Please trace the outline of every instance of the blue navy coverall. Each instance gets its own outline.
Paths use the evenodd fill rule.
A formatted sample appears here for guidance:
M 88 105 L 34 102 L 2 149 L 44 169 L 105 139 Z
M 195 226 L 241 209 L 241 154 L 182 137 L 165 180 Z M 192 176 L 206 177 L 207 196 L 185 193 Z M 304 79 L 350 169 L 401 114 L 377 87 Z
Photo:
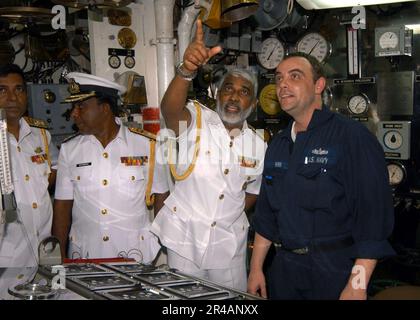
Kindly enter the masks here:
M 286 250 L 278 250 L 272 264 L 267 278 L 270 299 L 338 299 L 350 276 L 352 267 L 356 258 L 377 259 L 395 254 L 387 239 L 392 232 L 394 219 L 392 195 L 389 185 L 383 150 L 375 137 L 362 124 L 330 111 L 324 106 L 322 110 L 315 110 L 306 132 L 297 133 L 295 144 L 291 138 L 291 125 L 274 138 L 268 148 L 266 155 L 261 190 L 252 223 L 254 230 L 267 239 L 275 243 L 281 243 Z M 307 254 L 296 254 L 288 249 L 305 248 L 309 249 Z M 349 239 L 349 245 L 333 246 Z

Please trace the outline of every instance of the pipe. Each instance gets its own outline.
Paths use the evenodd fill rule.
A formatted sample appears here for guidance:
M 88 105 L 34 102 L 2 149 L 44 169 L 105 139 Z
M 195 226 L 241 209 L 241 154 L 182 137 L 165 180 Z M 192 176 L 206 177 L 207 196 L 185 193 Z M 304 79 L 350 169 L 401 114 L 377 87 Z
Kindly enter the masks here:
M 156 0 L 154 3 L 155 11 L 157 56 L 158 80 L 158 98 L 160 103 L 166 90 L 175 74 L 174 65 L 174 48 L 175 40 L 173 36 L 173 11 L 175 3 L 175 0 Z
M 178 42 L 179 54 L 178 59 L 180 63 L 183 58 L 184 53 L 190 42 L 191 35 L 195 20 L 200 12 L 200 7 L 195 5 L 189 7 L 185 10 L 181 19 L 178 25 Z

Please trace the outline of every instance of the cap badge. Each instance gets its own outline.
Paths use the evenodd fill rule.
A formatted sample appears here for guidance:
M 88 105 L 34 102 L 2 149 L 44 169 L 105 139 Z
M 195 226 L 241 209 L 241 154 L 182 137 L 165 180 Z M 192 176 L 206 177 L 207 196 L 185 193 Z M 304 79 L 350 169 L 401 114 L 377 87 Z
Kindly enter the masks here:
M 72 78 L 71 80 L 70 78 L 68 90 L 72 95 L 75 94 L 81 93 L 80 92 L 80 87 L 78 83 Z

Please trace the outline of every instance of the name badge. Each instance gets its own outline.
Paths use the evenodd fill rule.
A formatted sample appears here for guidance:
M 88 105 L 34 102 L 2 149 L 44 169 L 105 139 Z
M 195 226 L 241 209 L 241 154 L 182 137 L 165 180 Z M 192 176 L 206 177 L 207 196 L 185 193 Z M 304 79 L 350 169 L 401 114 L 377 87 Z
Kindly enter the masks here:
M 141 166 L 146 164 L 147 162 L 148 164 L 148 156 L 128 156 L 126 157 L 120 157 L 121 161 L 121 163 L 125 164 L 127 166 Z
M 87 163 L 82 163 L 76 164 L 76 167 L 81 167 L 90 166 L 93 164 L 90 162 L 85 162 Z

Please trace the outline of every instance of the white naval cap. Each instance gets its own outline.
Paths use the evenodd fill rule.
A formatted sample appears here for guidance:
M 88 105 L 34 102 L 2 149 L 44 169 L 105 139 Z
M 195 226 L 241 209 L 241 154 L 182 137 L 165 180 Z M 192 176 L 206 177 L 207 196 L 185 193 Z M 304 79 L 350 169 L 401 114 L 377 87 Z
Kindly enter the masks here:
M 67 74 L 66 78 L 69 82 L 69 87 L 68 89 L 71 95 L 64 100 L 64 103 L 80 101 L 102 94 L 110 96 L 116 96 L 124 94 L 127 90 L 126 87 L 117 83 L 101 77 L 89 74 L 77 72 L 72 72 Z

